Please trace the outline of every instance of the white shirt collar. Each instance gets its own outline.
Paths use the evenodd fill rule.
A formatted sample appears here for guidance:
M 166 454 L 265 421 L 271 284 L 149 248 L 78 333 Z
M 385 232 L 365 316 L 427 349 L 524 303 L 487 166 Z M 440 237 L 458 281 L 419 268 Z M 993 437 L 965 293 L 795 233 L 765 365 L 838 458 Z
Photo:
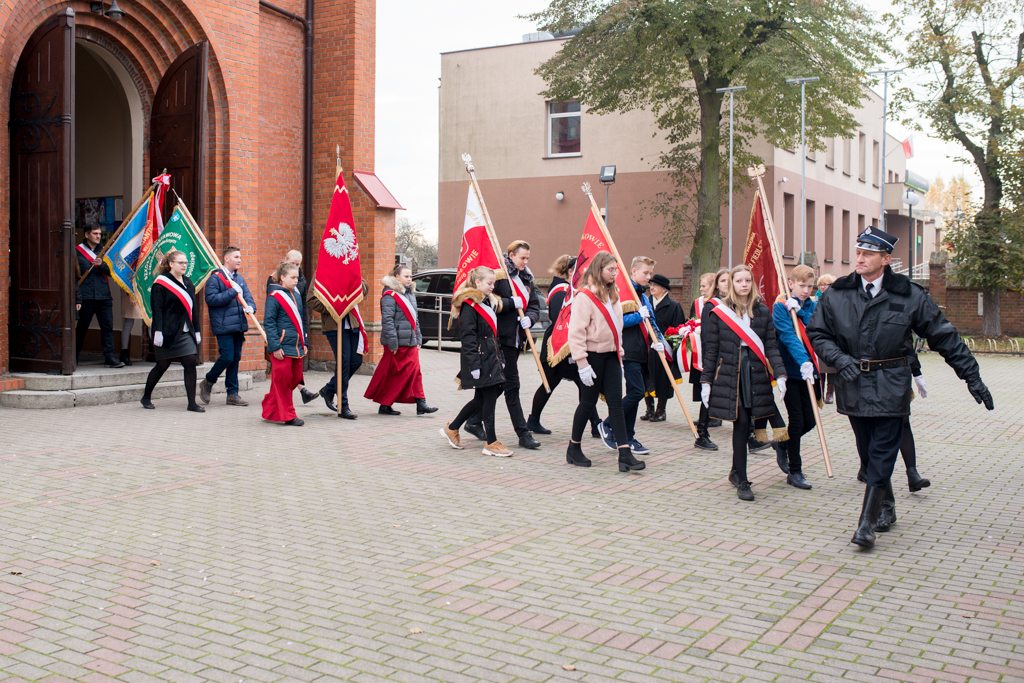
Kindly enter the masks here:
M 870 281 L 866 281 L 862 279 L 862 286 L 867 292 L 867 284 L 874 284 L 873 290 L 870 295 L 873 297 L 878 295 L 881 291 L 882 287 L 882 282 L 884 278 L 884 270 L 882 274 L 876 280 Z

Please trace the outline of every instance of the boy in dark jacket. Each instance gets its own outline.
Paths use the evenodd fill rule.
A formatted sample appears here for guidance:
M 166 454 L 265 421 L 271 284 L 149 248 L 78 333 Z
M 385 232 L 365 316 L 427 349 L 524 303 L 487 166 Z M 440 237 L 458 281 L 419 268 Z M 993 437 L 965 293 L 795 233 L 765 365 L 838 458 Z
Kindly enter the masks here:
M 227 405 L 245 406 L 249 404 L 239 397 L 238 373 L 245 333 L 248 329 L 246 314 L 255 313 L 255 303 L 245 280 L 238 271 L 242 262 L 240 248 L 228 245 L 222 252 L 222 259 L 227 275 L 221 270 L 215 271 L 205 285 L 205 300 L 208 307 L 212 331 L 218 341 L 219 357 L 200 384 L 200 398 L 205 403 L 209 404 L 212 388 L 226 369 Z M 245 306 L 238 300 L 239 294 L 244 298 Z
M 76 364 L 94 314 L 99 322 L 101 334 L 101 341 L 106 367 L 119 368 L 125 365 L 114 356 L 112 297 L 108 283 L 109 269 L 97 254 L 100 246 L 102 231 L 101 227 L 86 228 L 84 241 L 76 247 L 77 267 L 79 274 L 88 274 L 76 290 L 76 303 L 79 315 L 76 331 Z

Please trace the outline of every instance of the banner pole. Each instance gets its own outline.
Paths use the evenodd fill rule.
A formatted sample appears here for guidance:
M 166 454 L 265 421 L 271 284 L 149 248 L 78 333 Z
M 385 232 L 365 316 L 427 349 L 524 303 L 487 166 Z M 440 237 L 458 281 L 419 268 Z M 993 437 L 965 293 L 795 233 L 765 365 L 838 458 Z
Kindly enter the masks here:
M 335 374 L 336 384 L 336 392 L 335 396 L 337 413 L 340 416 L 342 412 L 342 375 L 343 353 L 343 319 L 340 317 L 334 319 L 337 327 L 336 334 L 335 354 L 336 356 L 336 370 Z M 340 145 L 336 145 L 336 162 L 335 187 L 337 187 L 337 179 L 341 174 L 343 170 L 340 159 Z M 329 308 L 334 312 L 334 305 Z
M 103 257 L 121 234 L 126 227 L 132 217 L 133 217 L 147 197 L 147 193 L 153 191 L 157 183 L 153 183 L 147 191 L 140 198 L 127 217 L 122 222 L 115 233 L 107 242 L 97 256 L 101 261 Z M 81 276 L 77 283 L 77 287 L 81 285 L 94 267 L 92 264 L 82 276 Z
M 791 296 L 787 279 L 783 274 L 783 267 L 775 237 L 774 224 L 767 203 L 762 179 L 764 172 L 764 167 L 760 166 L 755 169 L 748 169 L 748 174 L 757 180 L 759 191 L 758 195 L 766 221 L 767 234 L 771 252 L 780 284 L 780 291 L 784 292 L 787 299 Z M 834 472 L 827 446 L 816 395 L 813 379 L 807 379 L 806 382 L 811 398 L 812 409 L 828 478 L 834 478 Z M 797 316 L 795 311 L 789 310 L 791 320 L 795 330 L 799 329 Z
M 618 266 L 624 273 L 628 272 L 606 226 L 591 192 L 589 183 L 584 183 L 583 190 L 589 198 L 598 223 L 618 264 Z M 687 408 L 681 392 L 663 352 L 658 354 L 659 359 L 673 389 L 674 393 L 688 423 L 689 427 L 695 438 L 697 437 L 697 429 Z M 648 318 L 645 322 L 652 340 L 659 338 Z M 642 303 L 634 288 L 630 287 L 631 294 L 638 308 L 642 307 Z
M 497 258 L 501 265 L 502 257 L 503 252 L 498 244 L 491 220 L 480 190 L 475 173 L 475 169 L 468 154 L 463 155 L 475 194 L 479 202 L 484 216 L 486 228 Z M 552 391 L 537 350 L 531 330 L 523 330 L 541 378 L 544 388 L 548 394 Z M 517 311 L 520 319 L 525 317 L 523 309 L 519 307 Z M 502 268 L 502 276 L 508 277 Z M 528 301 L 523 303 L 528 306 Z

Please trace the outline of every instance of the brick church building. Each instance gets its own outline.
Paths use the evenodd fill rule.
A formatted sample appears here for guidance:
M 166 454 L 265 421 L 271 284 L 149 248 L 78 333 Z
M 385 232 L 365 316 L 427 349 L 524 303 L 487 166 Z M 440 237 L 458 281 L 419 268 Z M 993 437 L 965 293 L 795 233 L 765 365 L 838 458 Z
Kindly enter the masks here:
M 132 0 L 102 1 L 10 0 L 0 5 L 0 96 L 9 115 L 8 144 L 0 145 L 0 374 L 23 371 L 68 374 L 75 371 L 74 245 L 82 240 L 82 208 L 105 206 L 107 222 L 128 212 L 163 167 L 216 251 L 230 243 L 243 248 L 243 270 L 262 313 L 266 276 L 290 248 L 304 252 L 306 273 L 311 275 L 333 188 L 336 144 L 352 198 L 365 278 L 374 286 L 394 260 L 394 200 L 374 177 L 375 0 Z M 242 369 L 261 370 L 263 346 L 257 335 L 248 338 Z M 377 328 L 378 309 L 374 296 L 360 307 L 371 329 Z M 206 323 L 202 353 L 208 361 L 216 357 L 216 344 Z M 314 357 L 331 358 L 322 336 L 314 333 Z M 138 324 L 132 342 L 135 357 L 144 350 Z M 118 295 L 115 291 L 114 329 L 120 328 Z M 307 66 L 313 75 L 307 92 Z

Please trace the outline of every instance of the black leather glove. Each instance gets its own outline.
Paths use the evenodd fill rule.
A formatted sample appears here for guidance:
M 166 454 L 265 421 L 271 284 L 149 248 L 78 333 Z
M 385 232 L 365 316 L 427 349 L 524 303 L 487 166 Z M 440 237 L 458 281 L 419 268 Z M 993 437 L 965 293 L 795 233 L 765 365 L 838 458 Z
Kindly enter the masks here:
M 861 373 L 860 369 L 855 361 L 850 360 L 850 362 L 839 370 L 839 374 L 844 382 L 851 383 L 856 381 Z
M 981 379 L 980 374 L 976 374 L 966 378 L 969 391 L 977 403 L 985 405 L 986 409 L 990 411 L 994 409 L 994 403 L 990 392 Z

